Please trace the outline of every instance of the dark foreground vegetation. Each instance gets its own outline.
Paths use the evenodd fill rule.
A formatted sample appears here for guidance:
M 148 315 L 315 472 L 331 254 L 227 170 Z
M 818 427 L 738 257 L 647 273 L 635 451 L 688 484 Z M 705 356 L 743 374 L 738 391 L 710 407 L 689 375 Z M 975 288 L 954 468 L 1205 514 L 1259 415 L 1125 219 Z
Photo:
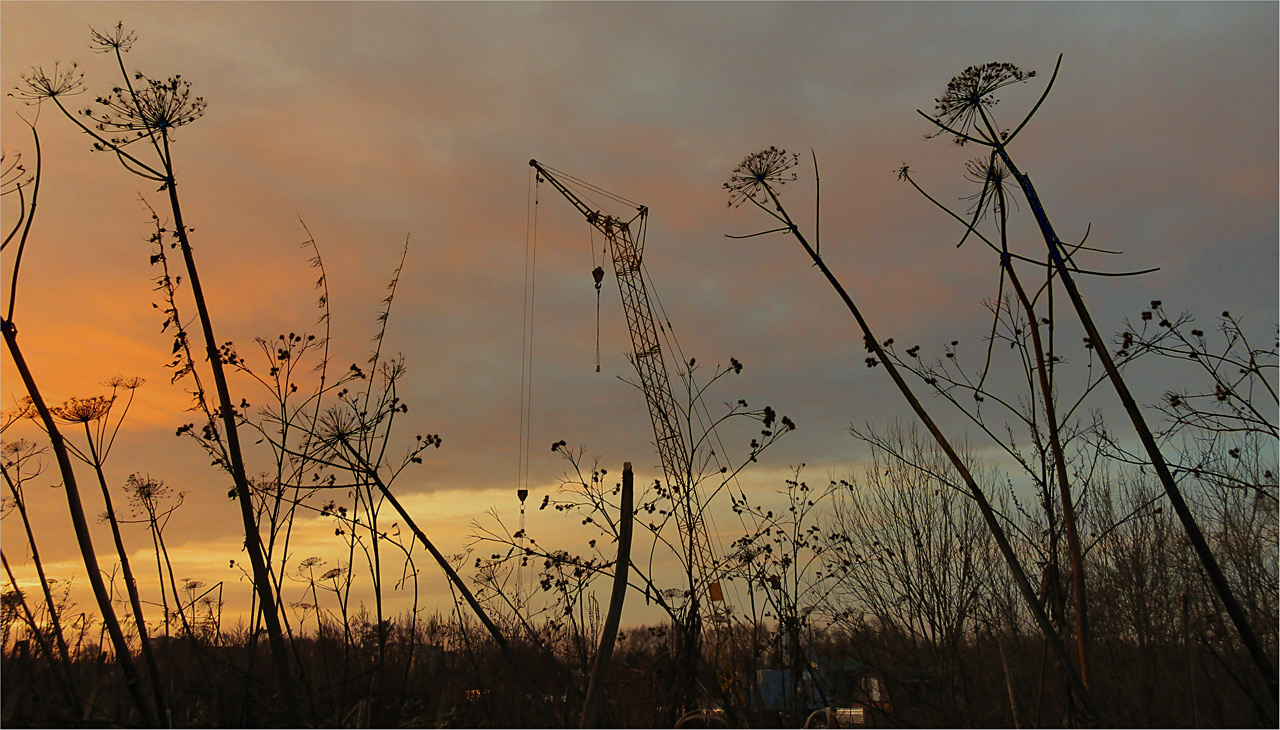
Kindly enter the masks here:
M 1046 662 L 1043 642 L 1031 633 L 999 634 L 982 627 L 944 647 L 901 630 L 846 627 L 815 632 L 805 647 L 819 680 L 794 688 L 777 679 L 791 660 L 773 632 L 743 628 L 736 632 L 732 664 L 742 694 L 738 720 L 755 727 L 819 726 L 827 721 L 821 707 L 861 708 L 841 715 L 842 724 L 887 727 L 999 727 L 1062 726 L 1069 690 Z M 350 644 L 337 624 L 293 642 L 308 725 L 329 727 L 540 727 L 548 724 L 530 696 L 516 687 L 508 664 L 477 622 L 436 615 L 392 622 L 380 647 L 377 629 L 366 620 L 353 624 Z M 1191 615 L 1185 625 L 1177 596 L 1170 601 L 1152 601 L 1149 630 L 1096 636 L 1106 714 L 1113 725 L 1137 727 L 1260 727 L 1260 710 L 1241 686 L 1248 661 L 1221 636 L 1223 627 L 1210 615 Z M 216 636 L 155 642 L 173 727 L 269 727 L 289 724 L 274 688 L 266 648 L 241 628 Z M 5 726 L 134 726 L 139 719 L 110 657 L 85 636 L 69 670 L 39 650 L 28 632 L 16 631 L 4 654 L 3 719 Z M 679 693 L 670 684 L 677 660 L 670 626 L 625 629 L 613 653 L 599 723 L 607 727 L 670 727 L 691 710 L 669 704 Z M 562 646 L 558 659 L 527 642 L 516 641 L 523 662 L 538 678 L 538 689 L 557 726 L 577 727 L 587 687 L 583 665 L 566 659 L 578 653 Z M 60 689 L 70 676 L 84 703 L 71 706 Z M 716 677 L 704 672 L 703 683 L 712 684 Z
M 435 434 L 400 435 L 409 408 L 396 393 L 409 368 L 382 348 L 401 271 L 394 269 L 367 360 L 343 368 L 330 348 L 327 282 L 318 245 L 307 239 L 322 315 L 309 332 L 259 339 L 244 353 L 217 335 L 199 275 L 191 229 L 183 221 L 173 136 L 207 109 L 182 77 L 154 80 L 124 65 L 135 37 L 121 26 L 93 34 L 94 46 L 117 65 L 121 84 L 82 110 L 67 105 L 84 84 L 78 68 L 33 69 L 15 93 L 76 123 L 99 153 L 160 188 L 150 241 L 159 325 L 172 340 L 172 378 L 191 394 L 191 422 L 175 425 L 176 436 L 207 454 L 245 531 L 241 588 L 176 578 L 165 529 L 185 497 L 135 464 L 124 479 L 107 457 L 140 380 L 112 378 L 100 394 L 52 402 L 24 358 L 15 321 L 22 257 L 35 217 L 41 177 L 38 134 L 25 163 L 6 157 L 3 188 L 16 222 L 8 232 L 3 336 L 24 392 L 2 420 L 5 530 L 22 531 L 35 580 L 19 581 L 4 555 L 2 722 L 12 726 L 324 726 L 328 727 L 615 726 L 1275 726 L 1277 718 L 1277 340 L 1257 337 L 1227 311 L 1205 325 L 1154 300 L 1113 336 L 1101 334 L 1077 284 L 1099 274 L 1079 260 L 1104 250 L 1061 240 L 1010 147 L 1049 93 L 1057 70 L 1020 124 L 1001 127 L 993 115 L 997 91 L 1037 78 L 1004 62 L 971 67 L 951 80 L 929 119 L 935 134 L 981 150 L 967 166 L 973 205 L 955 218 L 960 238 L 998 264 L 999 280 L 988 306 L 989 335 L 977 347 L 900 345 L 880 334 L 823 260 L 817 234 L 791 219 L 781 187 L 798 179 L 799 158 L 772 147 L 746 157 L 726 182 L 730 203 L 769 217 L 768 233 L 798 243 L 857 323 L 867 357 L 855 365 L 885 373 L 916 420 L 855 427 L 852 436 L 871 453 L 861 471 L 815 484 L 801 467 L 772 494 L 746 493 L 735 478 L 797 426 L 789 417 L 733 399 L 714 417 L 706 405 L 744 366 L 677 363 L 671 427 L 687 445 L 678 485 L 622 481 L 562 440 L 552 446 L 567 462 L 562 491 L 538 505 L 593 532 L 583 546 L 551 546 L 494 518 L 475 524 L 467 553 L 445 555 L 401 500 L 404 481 L 443 440 Z M 49 482 L 57 483 L 83 559 L 93 605 L 75 603 L 69 585 L 47 578 L 25 500 Z M 301 516 L 329 521 L 342 557 L 303 556 L 293 542 Z M 1020 252 L 1008 241 L 1012 196 L 1022 199 L 1046 248 Z M 715 512 L 738 521 L 711 563 L 695 528 Z M 918 389 L 971 424 L 962 447 L 938 426 Z M 666 615 L 660 626 L 619 628 L 623 601 L 642 601 Z M 419 607 L 421 581 L 442 579 L 455 599 L 453 612 Z M 1158 401 L 1140 407 L 1128 388 L 1134 374 L 1167 382 Z M 247 623 L 225 626 L 223 589 L 249 593 Z M 728 462 L 716 428 L 750 441 L 739 461 Z M 114 544 L 95 548 L 89 514 L 101 514 Z M 936 205 L 905 165 L 897 175 Z M 152 552 L 143 565 L 129 562 L 139 542 Z

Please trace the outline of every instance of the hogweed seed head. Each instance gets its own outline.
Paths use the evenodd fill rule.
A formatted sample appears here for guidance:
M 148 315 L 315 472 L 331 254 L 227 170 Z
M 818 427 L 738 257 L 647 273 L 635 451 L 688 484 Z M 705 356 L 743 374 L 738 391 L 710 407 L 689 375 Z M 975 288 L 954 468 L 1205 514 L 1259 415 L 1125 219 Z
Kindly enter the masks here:
M 8 426 L 22 419 L 29 419 L 34 420 L 40 416 L 30 396 L 25 396 L 16 402 L 12 408 L 6 409 L 0 412 L 0 426 L 7 429 Z
M 115 52 L 125 53 L 130 50 L 137 37 L 136 32 L 124 30 L 122 22 L 118 22 L 111 30 L 105 32 L 90 28 L 90 47 L 96 52 L 102 53 Z
M 148 513 L 153 513 L 159 509 L 160 503 L 172 494 L 172 489 L 162 480 L 153 478 L 148 475 L 134 473 L 127 478 L 124 488 L 128 496 L 129 502 L 137 508 L 141 508 Z M 181 501 L 183 494 L 178 492 L 177 498 Z
M 191 83 L 176 75 L 164 80 L 151 79 L 137 73 L 138 83 L 131 88 L 114 87 L 109 95 L 97 97 L 95 101 L 102 109 L 85 108 L 80 114 L 87 117 L 98 131 L 110 135 L 110 144 L 117 148 L 154 135 L 170 137 L 173 130 L 198 120 L 205 112 L 208 103 L 202 97 L 192 95 Z
M 722 186 L 730 192 L 729 207 L 737 207 L 748 200 L 752 200 L 760 204 L 767 204 L 769 200 L 766 190 L 775 185 L 779 186 L 797 179 L 796 173 L 788 172 L 798 164 L 798 156 L 772 146 L 767 149 L 746 156 L 732 172 L 730 180 Z
M 134 390 L 145 384 L 145 379 L 138 377 L 127 378 L 118 374 L 102 384 L 113 389 Z
M 100 396 L 85 398 L 77 398 L 73 397 L 60 406 L 51 409 L 53 416 L 67 423 L 78 424 L 90 423 L 105 417 L 110 410 L 115 399 Z
M 1006 183 L 1009 177 L 1009 171 L 999 159 L 979 158 L 967 161 L 965 177 L 974 182 L 990 186 L 1002 185 Z
M 936 119 L 950 128 L 965 135 L 973 130 L 984 108 L 990 109 L 1000 101 L 993 96 L 996 91 L 1006 86 L 1023 82 L 1036 76 L 1036 71 L 1023 71 L 1013 64 L 1001 62 L 993 62 L 970 67 L 950 80 L 942 97 L 935 99 Z M 957 136 L 954 141 L 961 146 L 966 142 L 965 138 Z
M 1010 200 L 1012 177 L 1008 169 L 999 158 L 986 157 L 971 160 L 966 163 L 965 179 L 983 186 L 980 192 L 963 198 L 974 202 L 968 213 L 978 214 L 980 218 L 985 216 L 988 210 L 998 207 L 1001 199 Z
M 42 67 L 35 67 L 21 77 L 22 85 L 18 86 L 10 95 L 23 101 L 29 105 L 37 105 L 46 100 L 83 93 L 83 73 L 79 72 L 77 64 L 72 63 L 69 68 L 62 68 L 59 62 L 55 62 L 50 72 Z

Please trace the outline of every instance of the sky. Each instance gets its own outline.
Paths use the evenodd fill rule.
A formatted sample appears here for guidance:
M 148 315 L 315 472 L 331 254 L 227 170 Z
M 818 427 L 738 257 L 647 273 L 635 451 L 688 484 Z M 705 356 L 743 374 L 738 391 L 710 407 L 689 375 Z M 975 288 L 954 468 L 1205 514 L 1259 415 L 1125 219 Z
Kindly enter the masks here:
M 644 399 L 623 381 L 630 346 L 614 277 L 603 282 L 599 326 L 601 374 L 595 374 L 596 300 L 591 275 L 601 239 L 549 185 L 538 188 L 537 226 L 530 227 L 531 157 L 649 207 L 646 266 L 685 353 L 704 363 L 744 362 L 743 373 L 722 382 L 709 400 L 771 405 L 799 426 L 744 476 L 745 489 L 767 495 L 800 465 L 814 482 L 855 472 L 865 453 L 847 429 L 911 418 L 881 367 L 868 370 L 855 323 L 794 241 L 778 236 L 726 239 L 772 227 L 760 210 L 728 207 L 723 184 L 743 156 L 773 145 L 800 154 L 799 179 L 783 191 L 802 227 L 814 225 L 813 157 L 821 168 L 821 252 L 881 337 L 919 344 L 935 358 L 954 339 L 970 354 L 984 350 L 985 300 L 995 295 L 997 260 L 973 242 L 957 250 L 959 228 L 894 173 L 904 164 L 933 196 L 963 212 L 974 189 L 963 164 L 978 153 L 937 138 L 921 115 L 966 66 L 1001 60 L 1040 72 L 1036 80 L 1005 90 L 997 118 L 1012 124 L 1035 103 L 1060 53 L 1064 59 L 1052 93 L 1012 149 L 1064 238 L 1124 253 L 1087 259 L 1098 270 L 1160 269 L 1138 278 L 1087 278 L 1080 286 L 1102 332 L 1117 332 L 1155 298 L 1206 323 L 1228 309 L 1266 340 L 1274 331 L 1278 299 L 1277 164 L 1277 6 L 1273 3 L 69 3 L 5 2 L 0 6 L 0 129 L 5 153 L 32 154 L 25 118 L 40 129 L 44 171 L 39 214 L 22 266 L 14 318 L 24 351 L 49 402 L 102 393 L 112 375 L 145 377 L 106 469 L 113 480 L 147 472 L 188 495 L 168 532 L 180 577 L 235 583 L 237 516 L 223 476 L 175 428 L 191 420 L 186 396 L 165 369 L 171 343 L 156 312 L 144 200 L 161 209 L 155 185 L 129 174 L 50 108 L 37 110 L 8 95 L 32 67 L 78 62 L 90 92 L 72 102 L 80 107 L 118 82 L 112 59 L 89 50 L 89 30 L 122 22 L 139 36 L 125 62 L 155 78 L 181 73 L 209 103 L 205 117 L 176 133 L 177 178 L 218 337 L 249 353 L 253 337 L 316 331 L 315 276 L 301 243 L 313 235 L 326 264 L 338 362 L 365 359 L 387 282 L 407 249 L 385 346 L 406 358 L 404 438 L 438 432 L 444 444 L 397 484 L 406 505 L 446 553 L 462 551 L 472 524 L 492 508 L 510 525 L 517 519 L 526 249 L 537 240 L 528 477 L 534 501 L 555 491 L 566 465 L 548 446 L 562 439 L 595 455 L 614 476 L 631 460 L 641 483 L 658 475 Z M 63 580 L 83 574 L 52 471 L 30 500 L 45 559 Z M 316 519 L 299 530 L 299 554 L 336 555 L 332 524 Z M 23 581 L 34 575 L 16 515 L 3 521 L 3 546 Z M 547 544 L 568 533 L 562 517 L 532 511 L 528 527 Z M 1039 241 L 1024 205 L 1013 225 L 1018 249 L 1039 255 Z M 7 353 L 0 368 L 4 406 L 25 395 Z M 1147 402 L 1177 383 L 1158 371 L 1134 380 Z M 927 399 L 949 432 L 983 446 L 940 401 Z M 423 595 L 442 606 L 448 592 L 434 569 L 425 565 Z M 140 557 L 149 555 L 144 532 L 129 527 Z M 750 430 L 725 436 L 731 452 L 751 436 Z M 4 304 L 8 307 L 12 252 L 6 251 Z M 99 554 L 110 552 L 108 533 L 96 526 Z M 236 395 L 254 401 L 253 385 L 238 381 Z M 16 211 L 5 197 L 5 230 Z

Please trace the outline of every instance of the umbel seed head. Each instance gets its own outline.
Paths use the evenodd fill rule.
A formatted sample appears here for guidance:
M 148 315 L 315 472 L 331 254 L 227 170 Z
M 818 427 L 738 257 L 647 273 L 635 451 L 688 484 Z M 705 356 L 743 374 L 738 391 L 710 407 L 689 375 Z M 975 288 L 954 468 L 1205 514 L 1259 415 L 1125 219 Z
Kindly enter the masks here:
M 788 172 L 798 164 L 798 155 L 788 153 L 784 150 L 772 146 L 766 149 L 746 156 L 733 171 L 730 180 L 722 186 L 730 192 L 729 207 L 737 207 L 749 199 L 761 205 L 769 202 L 768 191 L 775 185 L 779 186 L 797 179 L 796 173 Z
M 950 80 L 943 95 L 935 100 L 936 120 L 955 131 L 967 135 L 973 130 L 982 135 L 982 130 L 975 130 L 976 123 L 982 118 L 984 109 L 990 109 L 1000 102 L 993 96 L 996 91 L 1006 86 L 1023 82 L 1036 76 L 1036 71 L 1023 71 L 1013 64 L 1002 62 L 993 62 L 967 68 L 959 75 Z M 962 146 L 966 141 L 964 137 L 955 136 L 954 141 Z

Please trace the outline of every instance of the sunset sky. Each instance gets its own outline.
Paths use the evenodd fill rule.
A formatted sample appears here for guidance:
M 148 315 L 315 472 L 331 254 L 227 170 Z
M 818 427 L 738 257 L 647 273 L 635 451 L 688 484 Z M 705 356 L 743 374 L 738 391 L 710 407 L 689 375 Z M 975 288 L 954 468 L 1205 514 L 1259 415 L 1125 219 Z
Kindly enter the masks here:
M 1160 269 L 1139 278 L 1085 278 L 1080 285 L 1101 330 L 1114 333 L 1155 299 L 1211 325 L 1227 309 L 1265 340 L 1275 333 L 1278 294 L 1277 167 L 1278 10 L 1276 3 L 29 3 L 6 0 L 0 8 L 3 149 L 31 159 L 31 138 L 19 115 L 38 124 L 44 157 L 40 209 L 22 268 L 15 316 L 25 354 L 49 402 L 97 394 L 115 374 L 146 378 L 106 469 L 112 480 L 147 472 L 188 494 L 168 533 L 181 577 L 234 582 L 241 541 L 226 479 L 176 427 L 191 420 L 183 387 L 169 384 L 170 337 L 160 331 L 143 198 L 163 211 L 156 185 L 129 174 L 50 107 L 38 110 L 8 95 L 31 67 L 79 62 L 89 92 L 70 101 L 81 108 L 119 81 L 111 58 L 89 49 L 89 30 L 122 22 L 139 36 L 125 62 L 155 78 L 181 73 L 210 104 L 204 118 L 176 133 L 177 177 L 219 340 L 232 340 L 248 356 L 254 337 L 314 331 L 317 312 L 302 221 L 316 239 L 327 266 L 338 363 L 364 361 L 388 281 L 407 239 L 408 250 L 386 342 L 410 368 L 399 393 L 410 407 L 400 435 L 439 433 L 444 444 L 397 484 L 406 504 L 446 552 L 460 552 L 471 522 L 493 506 L 510 525 L 516 520 L 525 261 L 531 157 L 650 207 L 646 264 L 685 353 L 707 364 L 741 360 L 746 368 L 713 393 L 709 406 L 741 398 L 790 416 L 799 428 L 757 464 L 743 485 L 762 494 L 778 488 L 800 462 L 813 482 L 854 473 L 866 451 L 847 433 L 850 424 L 883 426 L 910 414 L 881 367 L 868 370 L 854 321 L 796 244 L 780 235 L 728 240 L 772 226 L 759 210 L 729 207 L 722 185 L 744 155 L 774 145 L 802 155 L 798 181 L 783 190 L 802 226 L 813 226 L 813 150 L 821 170 L 822 253 L 882 338 L 920 346 L 937 358 L 952 339 L 976 361 L 988 323 L 982 301 L 995 295 L 997 260 L 974 241 L 957 250 L 958 227 L 894 173 L 904 163 L 933 196 L 963 211 L 976 187 L 964 178 L 964 162 L 981 153 L 935 138 L 917 109 L 929 112 L 950 78 L 973 64 L 1007 60 L 1041 76 L 1003 92 L 998 119 L 1014 124 L 1039 96 L 1059 54 L 1064 58 L 1053 92 L 1012 148 L 1063 237 L 1124 253 L 1084 259 L 1093 269 Z M 548 446 L 558 440 L 583 447 L 615 475 L 631 460 L 642 483 L 659 476 L 644 400 L 625 382 L 629 343 L 615 279 L 605 278 L 600 316 L 601 374 L 595 374 L 595 299 L 590 228 L 553 189 L 540 187 L 529 476 L 535 504 L 555 489 L 565 464 Z M 31 490 L 42 551 L 61 579 L 83 574 L 53 468 Z M 339 547 L 330 524 L 317 519 L 300 532 L 298 555 L 331 555 Z M 4 521 L 3 548 L 24 581 L 34 574 L 15 514 Z M 1030 256 L 1044 251 L 1024 203 L 1013 246 Z M 2 367 L 4 407 L 26 394 L 6 352 Z M 1145 401 L 1174 385 L 1156 369 L 1136 381 Z M 532 512 L 530 530 L 554 537 L 564 516 Z M 424 562 L 424 596 L 448 596 L 438 572 Z M 1063 308 L 1065 357 L 1085 358 Z M 965 427 L 940 401 L 927 399 L 960 441 Z M 107 566 L 112 543 L 99 525 L 96 544 Z M 5 251 L 3 302 L 8 307 L 12 251 Z M 141 556 L 150 550 L 141 528 L 130 534 Z M 1105 391 L 1095 405 L 1113 414 L 1115 398 Z M 752 433 L 726 435 L 732 452 Z M 4 438 L 39 436 L 18 426 Z M 16 211 L 5 197 L 5 230 Z

